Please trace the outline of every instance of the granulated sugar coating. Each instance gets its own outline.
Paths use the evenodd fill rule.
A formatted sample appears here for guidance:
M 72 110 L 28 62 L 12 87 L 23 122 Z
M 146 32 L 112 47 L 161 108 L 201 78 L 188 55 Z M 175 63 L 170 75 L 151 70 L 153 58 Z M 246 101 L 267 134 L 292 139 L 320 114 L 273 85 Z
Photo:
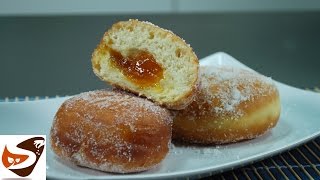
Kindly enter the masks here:
M 234 142 L 247 139 L 251 139 L 257 137 L 276 125 L 280 114 L 280 103 L 278 90 L 271 79 L 252 71 L 231 67 L 204 66 L 200 68 L 200 86 L 194 101 L 184 110 L 174 112 L 173 135 L 174 139 L 191 143 L 210 144 L 218 144 Z
M 135 172 L 146 170 L 151 168 L 160 163 L 162 159 L 166 156 L 171 139 L 171 130 L 172 120 L 167 110 L 147 100 L 124 92 L 116 91 L 99 90 L 83 93 L 73 97 L 62 104 L 55 117 L 51 132 L 51 143 L 53 151 L 59 156 L 70 160 L 78 165 L 84 166 L 104 171 L 120 173 Z
M 237 68 L 226 67 L 218 68 L 208 66 L 202 68 L 201 75 L 201 85 L 202 87 L 200 91 L 202 95 L 197 101 L 210 104 L 212 103 L 216 103 L 214 108 L 210 110 L 215 112 L 214 113 L 222 115 L 228 115 L 232 114 L 233 119 L 236 120 L 240 117 L 244 115 L 244 113 L 241 108 L 237 106 L 248 101 L 254 101 L 254 99 L 263 96 L 267 96 L 271 93 L 275 91 L 276 89 L 271 78 L 268 78 L 262 75 Z

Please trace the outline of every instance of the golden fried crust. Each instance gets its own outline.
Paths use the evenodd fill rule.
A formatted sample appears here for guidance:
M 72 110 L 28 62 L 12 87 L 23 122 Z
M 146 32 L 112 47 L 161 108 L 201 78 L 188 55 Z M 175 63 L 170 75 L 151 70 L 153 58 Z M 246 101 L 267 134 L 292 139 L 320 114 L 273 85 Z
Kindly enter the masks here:
M 63 159 L 69 160 L 78 165 L 109 172 L 121 173 L 136 172 L 147 170 L 159 164 L 165 157 L 168 152 L 168 147 L 171 140 L 171 130 L 172 120 L 167 110 L 156 105 L 149 101 L 126 93 L 101 90 L 83 93 L 70 99 L 63 103 L 56 114 L 53 125 L 51 129 L 51 145 L 54 152 Z
M 274 84 L 261 75 L 250 72 L 236 70 L 224 69 L 213 69 L 209 71 L 218 71 L 213 74 L 208 74 L 204 69 L 201 79 L 202 84 L 195 100 L 184 110 L 175 112 L 173 128 L 173 138 L 177 140 L 193 143 L 208 144 L 218 144 L 235 142 L 247 139 L 251 139 L 261 135 L 277 124 L 280 114 L 280 103 L 279 94 Z M 215 77 L 224 73 L 225 70 L 235 74 L 235 76 L 227 75 L 219 80 Z

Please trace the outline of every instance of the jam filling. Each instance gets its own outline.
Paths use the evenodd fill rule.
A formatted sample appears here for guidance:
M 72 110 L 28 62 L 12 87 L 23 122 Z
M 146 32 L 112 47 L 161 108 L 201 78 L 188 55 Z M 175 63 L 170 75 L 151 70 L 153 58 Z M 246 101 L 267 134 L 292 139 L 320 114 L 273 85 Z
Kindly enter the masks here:
M 156 61 L 153 55 L 147 51 L 143 50 L 133 49 L 129 50 L 128 55 L 124 56 L 119 52 L 113 49 L 109 48 L 109 52 L 111 57 L 111 65 L 119 69 L 129 80 L 137 85 L 141 88 L 149 87 L 153 86 L 157 86 L 159 82 L 163 77 L 163 70 L 161 66 Z

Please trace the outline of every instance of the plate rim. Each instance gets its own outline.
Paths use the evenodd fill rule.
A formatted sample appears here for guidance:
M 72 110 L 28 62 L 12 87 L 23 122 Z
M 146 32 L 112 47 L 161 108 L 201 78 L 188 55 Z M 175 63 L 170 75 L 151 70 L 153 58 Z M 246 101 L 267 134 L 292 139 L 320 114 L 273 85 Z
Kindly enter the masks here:
M 171 178 L 175 178 L 192 176 L 208 174 L 212 174 L 213 175 L 222 172 L 228 171 L 228 170 L 245 166 L 251 163 L 259 161 L 264 159 L 269 158 L 287 150 L 293 149 L 294 148 L 319 136 L 320 136 L 320 131 L 318 131 L 303 137 L 298 140 L 285 145 L 278 148 L 274 150 L 264 151 L 258 154 L 253 155 L 248 157 L 241 158 L 240 160 L 231 161 L 228 163 L 218 167 L 217 169 L 216 166 L 209 166 L 196 169 L 185 170 L 185 171 L 174 172 L 150 174 L 120 174 L 119 177 L 116 173 L 115 176 L 109 176 L 110 179 L 129 179 L 148 178 L 152 179 Z M 231 64 L 233 64 L 237 67 L 241 67 L 251 71 L 255 71 L 254 70 L 237 60 L 229 54 L 222 52 L 217 52 L 206 57 L 201 60 L 199 65 L 207 63 L 207 65 L 212 58 L 228 58 Z M 318 93 L 301 89 L 275 80 L 273 80 L 278 88 L 280 89 L 280 87 L 287 88 L 297 91 L 301 93 L 306 93 L 314 95 L 318 94 Z M 108 178 L 108 175 L 104 176 L 100 176 L 94 177 L 97 179 L 104 179 Z

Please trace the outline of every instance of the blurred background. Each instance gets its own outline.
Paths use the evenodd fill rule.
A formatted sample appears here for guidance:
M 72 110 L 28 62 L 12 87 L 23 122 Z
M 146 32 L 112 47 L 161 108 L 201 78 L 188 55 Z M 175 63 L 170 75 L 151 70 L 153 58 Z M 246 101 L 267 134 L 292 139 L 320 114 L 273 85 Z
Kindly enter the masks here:
M 320 1 L 306 0 L 302 1 L 292 0 L 270 0 L 266 1 L 262 0 L 119 0 L 115 1 L 107 0 L 58 0 L 54 1 L 26 0 L 0 0 L 0 98 L 20 96 L 40 96 L 71 95 L 81 92 L 96 89 L 105 88 L 107 85 L 100 81 L 92 72 L 90 60 L 91 54 L 106 30 L 114 23 L 121 20 L 137 19 L 151 22 L 164 28 L 169 29 L 187 41 L 193 48 L 200 59 L 216 52 L 223 51 L 233 56 L 245 64 L 259 72 L 287 84 L 301 88 L 312 88 L 320 85 Z

